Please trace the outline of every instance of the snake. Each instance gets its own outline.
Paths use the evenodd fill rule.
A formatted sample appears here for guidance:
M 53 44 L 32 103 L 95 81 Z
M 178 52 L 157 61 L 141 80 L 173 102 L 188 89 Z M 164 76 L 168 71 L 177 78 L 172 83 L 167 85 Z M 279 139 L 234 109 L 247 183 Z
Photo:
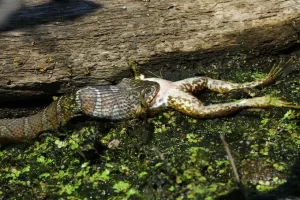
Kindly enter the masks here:
M 71 93 L 60 97 L 38 113 L 27 117 L 8 119 L 0 119 L 0 143 L 18 143 L 31 140 L 36 137 L 41 133 L 47 131 L 55 130 L 67 124 L 72 118 L 83 115 L 99 119 L 119 120 L 151 116 L 166 109 L 172 109 L 188 116 L 201 119 L 206 118 L 222 117 L 244 108 L 258 108 L 281 107 L 300 109 L 300 106 L 269 95 L 239 100 L 232 102 L 208 105 L 204 105 L 194 94 L 205 89 L 218 93 L 227 93 L 233 90 L 260 87 L 268 85 L 275 81 L 282 73 L 283 69 L 280 65 L 276 66 L 274 66 L 266 77 L 249 82 L 243 83 L 236 83 L 204 77 L 193 77 L 173 82 L 160 78 L 145 78 L 142 74 L 139 79 L 132 79 L 124 78 L 118 85 L 98 86 L 87 86 Z
M 124 78 L 118 85 L 98 86 L 90 86 L 79 89 L 66 95 L 60 97 L 44 109 L 33 115 L 21 118 L 7 119 L 0 119 L 0 143 L 6 144 L 11 143 L 18 143 L 32 140 L 32 139 L 37 137 L 40 133 L 47 131 L 55 130 L 67 124 L 72 118 L 84 115 L 96 118 L 115 120 L 126 119 L 143 116 L 147 110 L 147 106 L 152 104 L 151 102 L 158 92 L 159 84 L 151 81 L 143 81 Z

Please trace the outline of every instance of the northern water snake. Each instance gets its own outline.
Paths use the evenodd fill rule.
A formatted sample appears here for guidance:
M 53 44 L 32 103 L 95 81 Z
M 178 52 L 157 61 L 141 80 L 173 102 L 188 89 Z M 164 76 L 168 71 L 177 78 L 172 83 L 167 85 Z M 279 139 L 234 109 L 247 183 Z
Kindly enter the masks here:
M 104 118 L 114 120 L 137 117 L 143 115 L 147 110 L 147 106 L 151 105 L 151 102 L 158 92 L 159 84 L 155 82 L 137 80 L 127 79 L 123 79 L 117 86 L 91 86 L 80 89 L 70 94 L 62 96 L 41 111 L 34 115 L 27 117 L 12 119 L 0 119 L 0 143 L 13 143 L 26 141 L 36 137 L 40 133 L 49 130 L 53 130 L 65 125 L 68 121 L 77 116 L 82 115 L 86 115 L 97 118 Z
M 270 107 L 286 107 L 300 109 L 300 106 L 294 105 L 293 104 L 268 95 L 267 96 L 250 98 L 228 103 L 210 105 L 205 106 L 195 97 L 191 94 L 206 88 L 219 93 L 225 93 L 235 89 L 248 88 L 267 85 L 274 81 L 282 72 L 282 66 L 275 66 L 265 78 L 245 83 L 232 83 L 227 81 L 217 80 L 206 77 L 194 77 L 175 82 L 170 81 L 158 78 L 143 78 L 139 80 L 123 79 L 117 86 L 101 86 L 87 87 L 80 89 L 73 93 L 61 97 L 37 114 L 28 117 L 13 119 L 4 119 L 0 120 L 0 143 L 15 142 L 21 142 L 32 139 L 40 133 L 44 131 L 55 129 L 66 124 L 72 118 L 79 115 L 86 115 L 97 118 L 104 118 L 114 120 L 129 118 L 134 118 L 158 112 L 166 108 L 171 108 L 191 117 L 200 118 L 218 117 L 226 115 L 246 107 L 257 107 L 261 108 Z

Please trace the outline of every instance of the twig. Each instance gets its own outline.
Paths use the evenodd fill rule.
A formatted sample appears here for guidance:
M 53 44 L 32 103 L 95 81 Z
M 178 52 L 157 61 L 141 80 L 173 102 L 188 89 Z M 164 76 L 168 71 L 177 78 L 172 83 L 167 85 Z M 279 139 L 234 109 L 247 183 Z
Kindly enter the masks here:
M 222 141 L 226 152 L 228 156 L 228 160 L 229 160 L 233 170 L 233 174 L 234 173 L 237 184 L 244 197 L 244 199 L 247 199 L 246 192 L 242 183 L 241 183 L 239 175 L 233 158 L 228 144 L 225 139 L 225 137 L 223 133 L 220 133 L 220 137 Z

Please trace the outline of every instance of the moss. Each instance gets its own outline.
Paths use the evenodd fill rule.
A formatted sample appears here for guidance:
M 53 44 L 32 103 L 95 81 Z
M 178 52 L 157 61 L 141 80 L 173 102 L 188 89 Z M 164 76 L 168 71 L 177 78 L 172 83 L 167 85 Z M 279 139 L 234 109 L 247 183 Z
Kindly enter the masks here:
M 268 110 L 245 110 L 225 118 L 201 120 L 189 118 L 173 111 L 164 112 L 152 118 L 146 119 L 137 119 L 121 122 L 88 121 L 84 123 L 72 124 L 58 133 L 44 134 L 32 143 L 2 147 L 0 151 L 0 199 L 46 199 L 87 199 L 91 198 L 100 199 L 214 199 L 233 194 L 238 188 L 229 162 L 219 135 L 224 134 L 231 150 L 242 182 L 250 200 L 254 195 L 282 192 L 285 185 L 292 180 L 297 183 L 299 176 L 292 170 L 300 153 L 299 118 L 299 111 L 284 109 L 272 109 Z M 249 64 L 249 70 L 240 67 L 246 55 L 240 55 L 235 57 L 227 65 L 211 64 L 215 67 L 200 68 L 209 75 L 225 74 L 220 78 L 228 80 L 247 81 L 262 74 L 256 74 L 262 70 L 251 71 L 251 67 L 261 66 L 262 61 Z M 268 94 L 275 93 L 285 97 L 290 101 L 299 102 L 299 87 L 296 83 L 300 81 L 298 75 L 291 75 L 278 84 L 263 88 L 258 94 Z M 204 104 L 233 101 L 239 99 L 232 94 L 218 95 L 209 92 L 198 98 L 206 100 Z M 222 73 L 224 69 L 227 73 Z

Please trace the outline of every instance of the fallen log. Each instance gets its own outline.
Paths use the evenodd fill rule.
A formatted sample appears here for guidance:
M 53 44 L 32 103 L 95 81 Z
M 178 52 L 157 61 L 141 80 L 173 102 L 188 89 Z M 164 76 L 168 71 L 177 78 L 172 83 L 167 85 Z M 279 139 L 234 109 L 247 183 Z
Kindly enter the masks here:
M 204 66 L 208 63 L 220 59 L 229 52 L 238 52 L 243 51 L 263 53 L 274 53 L 298 44 L 300 4 L 293 0 L 281 1 L 272 0 L 264 1 L 231 0 L 225 1 L 194 1 L 184 0 L 174 3 L 156 0 L 146 1 L 134 1 L 130 0 L 112 1 L 87 0 L 83 1 L 48 1 L 44 0 L 32 1 L 26 0 L 21 8 L 15 12 L 1 29 L 0 34 L 1 53 L 0 58 L 0 101 L 22 100 L 55 95 L 59 93 L 65 93 L 71 88 L 97 84 L 101 85 L 114 84 L 122 78 L 131 76 L 127 62 L 134 61 L 140 63 L 142 72 L 150 71 L 168 78 L 187 78 L 178 72 L 184 71 L 182 65 L 191 68 L 196 63 L 200 63 Z

